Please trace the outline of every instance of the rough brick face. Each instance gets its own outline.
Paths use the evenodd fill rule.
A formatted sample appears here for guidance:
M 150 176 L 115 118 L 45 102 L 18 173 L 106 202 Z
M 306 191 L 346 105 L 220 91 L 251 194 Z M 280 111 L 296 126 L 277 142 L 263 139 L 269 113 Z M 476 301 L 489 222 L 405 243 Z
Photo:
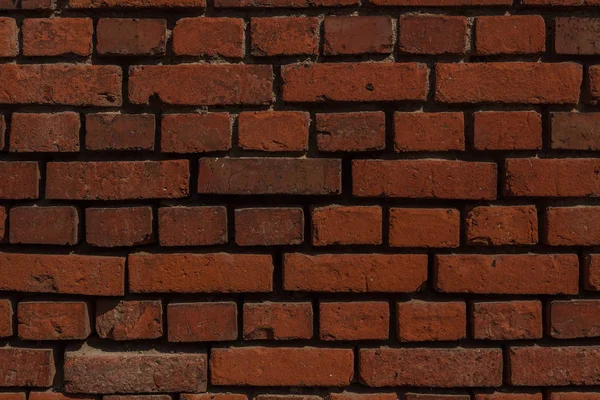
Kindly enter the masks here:
M 162 119 L 161 151 L 169 153 L 197 153 L 221 151 L 225 151 L 231 149 L 231 121 L 228 113 L 211 113 L 207 114 L 172 114 L 164 115 Z
M 598 225 L 600 222 L 600 207 L 551 207 L 546 210 L 545 216 L 546 220 L 545 229 L 545 236 L 544 240 L 546 244 L 557 246 L 584 245 L 585 246 L 596 245 L 600 243 L 600 231 Z
M 14 313 L 13 306 L 12 302 L 8 299 L 0 299 L 0 338 L 9 337 L 13 335 L 13 325 Z
M 598 142 L 600 139 L 598 132 L 598 127 L 600 127 L 600 113 L 551 113 L 551 119 L 552 141 L 552 148 L 558 149 L 581 150 L 596 150 L 600 149 Z
M 238 117 L 238 146 L 246 150 L 252 150 L 269 152 L 286 151 L 303 151 L 307 149 L 308 143 L 310 117 L 308 113 L 296 112 L 269 112 L 243 112 Z
M 600 53 L 600 46 L 598 43 L 599 35 L 598 30 L 600 27 L 600 19 L 594 18 L 583 18 L 561 17 L 555 19 L 555 49 L 558 54 L 587 55 L 594 55 Z
M 223 207 L 163 207 L 158 210 L 159 241 L 162 246 L 197 246 L 204 245 L 221 244 L 227 242 L 227 222 L 226 209 Z
M 166 50 L 166 31 L 167 25 L 165 19 L 134 19 L 104 18 L 99 20 L 96 28 L 97 36 L 97 40 L 96 51 L 102 55 L 116 55 L 120 56 L 139 55 L 157 55 L 164 54 Z
M 22 26 L 23 38 L 23 54 L 26 56 L 57 56 L 71 54 L 79 56 L 86 56 L 91 54 L 92 46 L 93 23 L 91 19 L 87 18 L 54 18 L 52 19 L 25 19 Z
M 512 112 L 492 111 L 482 111 L 473 113 L 474 121 L 474 145 L 477 150 L 519 150 L 538 149 L 542 147 L 542 120 L 541 115 L 536 112 L 528 111 L 516 111 Z
M 87 338 L 90 333 L 90 320 L 87 303 L 81 302 L 20 302 L 17 309 L 18 327 L 18 334 L 20 339 L 27 340 L 60 340 L 77 339 L 81 340 Z
M 71 245 L 78 243 L 78 230 L 79 218 L 77 209 L 73 207 L 15 207 L 10 209 L 9 218 L 10 232 L 9 239 L 11 243 L 36 244 Z
M 301 55 L 314 55 L 318 53 L 319 49 L 319 22 L 318 18 L 304 17 L 277 17 L 273 18 L 252 18 L 250 23 L 251 31 L 251 54 L 260 57 L 278 56 Z
M 411 113 L 397 112 L 394 117 L 394 147 L 397 152 L 424 151 L 440 151 L 465 150 L 464 122 L 463 113 Z
M 531 54 L 540 53 L 545 50 L 546 29 L 544 21 L 542 17 L 538 15 L 527 15 L 525 16 L 506 16 L 484 17 L 477 17 L 475 25 L 476 42 L 475 44 L 477 54 L 483 55 L 506 54 Z
M 401 52 L 416 54 L 428 54 L 432 55 L 447 54 L 463 54 L 466 52 L 467 38 L 467 18 L 460 16 L 455 17 L 449 16 L 421 15 L 406 15 L 400 17 L 399 24 L 399 48 Z
M 0 387 L 48 387 L 52 386 L 56 370 L 55 367 L 52 349 L 46 349 L 42 348 L 38 349 L 4 347 L 0 349 Z
M 466 325 L 467 321 L 466 310 L 466 306 L 464 302 L 426 302 L 414 300 L 407 302 L 401 302 L 397 304 L 397 327 L 398 339 L 403 342 L 459 340 L 466 336 Z
M 313 312 L 311 303 L 286 303 L 264 302 L 262 303 L 245 303 L 243 310 L 243 337 L 247 340 L 252 340 L 271 339 L 276 340 L 309 339 L 313 337 Z
M 151 207 L 124 207 L 122 208 L 86 208 L 86 239 L 87 243 L 100 247 L 108 247 L 131 246 L 153 242 L 153 229 L 152 225 L 153 217 Z
M 452 209 L 401 208 L 390 208 L 389 213 L 389 244 L 393 247 L 458 247 L 460 240 L 460 215 L 458 210 Z
M 90 150 L 154 150 L 155 126 L 155 120 L 154 115 L 146 114 L 126 114 L 106 113 L 86 114 L 86 148 Z
M 103 299 L 98 301 L 96 309 L 96 319 L 95 321 L 96 331 L 101 338 L 120 341 L 125 340 L 154 339 L 163 336 L 163 317 L 161 301 L 155 300 L 115 300 Z
M 18 31 L 17 25 L 15 20 L 11 18 L 6 18 L 2 17 L 4 18 L 0 18 L 0 57 L 13 57 L 17 55 L 19 51 L 18 40 Z
M 473 335 L 475 339 L 492 340 L 540 339 L 543 335 L 542 304 L 538 301 L 508 301 L 504 302 L 477 302 L 473 304 Z
M 261 246 L 284 245 L 292 245 L 301 244 L 304 240 L 304 214 L 302 208 L 250 208 L 235 210 L 235 241 L 240 246 Z
M 12 116 L 12 121 L 10 133 L 9 150 L 12 152 L 77 152 L 80 148 L 79 138 L 80 130 L 80 118 L 77 113 L 69 112 L 64 113 L 46 114 L 20 113 L 14 113 Z
M 550 333 L 552 337 L 562 339 L 593 337 L 600 337 L 600 329 L 593 321 L 597 320 L 600 309 L 600 302 L 593 300 L 575 300 L 571 301 L 553 301 L 550 306 Z
M 237 18 L 183 18 L 178 21 L 173 31 L 173 50 L 176 55 L 185 56 L 217 56 L 237 58 L 243 57 L 244 51 L 244 20 Z
M 475 245 L 499 246 L 504 245 L 532 245 L 538 243 L 538 224 L 537 209 L 533 206 L 482 206 L 471 209 L 467 215 L 466 220 L 466 235 L 468 244 Z
M 327 16 L 324 21 L 324 54 L 329 55 L 356 54 L 367 53 L 390 53 L 392 50 L 394 37 L 392 20 L 388 17 L 364 17 L 360 16 L 356 17 L 345 17 Z
M 385 148 L 385 114 L 381 112 L 359 112 L 355 113 L 322 113 L 316 114 L 317 145 L 319 150 L 325 152 L 355 152 L 377 150 L 381 150 Z
M 312 234 L 313 238 L 313 245 L 317 246 L 338 245 L 380 244 L 382 241 L 382 211 L 380 207 L 348 207 L 335 205 L 329 207 L 317 208 L 312 211 L 312 218 L 311 222 L 313 230 Z
M 320 305 L 320 336 L 321 340 L 331 341 L 342 340 L 383 340 L 388 338 L 389 330 L 389 305 L 385 302 L 322 302 Z
M 221 302 L 207 303 L 170 303 L 167 309 L 168 331 L 168 340 L 171 342 L 201 342 L 228 341 L 235 340 L 238 334 L 237 321 L 237 305 L 233 302 Z

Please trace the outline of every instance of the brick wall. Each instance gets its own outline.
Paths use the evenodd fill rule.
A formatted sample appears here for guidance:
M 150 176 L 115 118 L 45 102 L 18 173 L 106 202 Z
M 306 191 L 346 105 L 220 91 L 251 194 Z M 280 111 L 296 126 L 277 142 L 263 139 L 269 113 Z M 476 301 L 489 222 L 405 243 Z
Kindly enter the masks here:
M 596 0 L 356 0 L 60 0 L 0 0 L 0 291 L 0 400 L 600 400 L 600 179 L 600 11 Z

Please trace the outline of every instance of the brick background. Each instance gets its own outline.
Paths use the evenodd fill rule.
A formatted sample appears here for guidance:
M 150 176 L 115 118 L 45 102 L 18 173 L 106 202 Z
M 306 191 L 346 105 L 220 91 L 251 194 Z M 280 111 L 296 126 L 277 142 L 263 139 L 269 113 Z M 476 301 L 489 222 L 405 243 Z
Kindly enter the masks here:
M 0 400 L 600 400 L 600 21 L 599 0 L 0 0 Z

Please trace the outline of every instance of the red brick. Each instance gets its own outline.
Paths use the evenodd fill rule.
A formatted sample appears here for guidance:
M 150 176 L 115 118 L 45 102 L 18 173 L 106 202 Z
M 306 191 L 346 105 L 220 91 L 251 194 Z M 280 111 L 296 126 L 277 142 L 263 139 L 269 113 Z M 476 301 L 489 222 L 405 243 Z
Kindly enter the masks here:
M 311 339 L 313 335 L 313 312 L 311 303 L 300 303 L 286 302 L 284 303 L 266 302 L 260 303 L 245 303 L 243 310 L 243 336 L 245 340 L 260 340 L 264 339 L 277 340 L 306 339 Z
M 318 54 L 319 48 L 319 19 L 315 17 L 273 17 L 271 18 L 252 18 L 250 23 L 251 31 L 251 54 L 255 56 L 278 56 L 301 55 L 314 55 Z
M 592 103 L 596 103 L 600 97 L 600 66 L 591 66 L 588 68 L 589 74 L 589 91 L 592 98 L 590 99 Z
M 133 246 L 154 242 L 152 224 L 153 216 L 151 207 L 125 207 L 121 208 L 86 208 L 86 242 L 94 246 L 103 247 Z
M 460 214 L 458 210 L 454 209 L 404 208 L 390 208 L 389 215 L 389 244 L 393 247 L 458 247 L 460 243 Z
M 38 387 L 48 387 L 52 386 L 55 374 L 55 369 L 53 353 L 53 349 L 36 349 L 8 347 L 4 347 L 0 349 L 0 387 L 13 387 L 17 386 Z
M 481 206 L 472 208 L 467 214 L 465 223 L 466 227 L 466 235 L 467 243 L 473 245 L 501 246 L 504 245 L 532 245 L 538 243 L 538 226 L 537 209 L 533 204 L 528 206 Z
M 304 216 L 302 208 L 247 208 L 247 209 L 235 209 L 235 240 L 237 245 L 242 246 L 259 246 L 290 245 L 301 244 L 304 240 Z
M 225 151 L 231 149 L 231 121 L 228 113 L 210 113 L 206 114 L 167 114 L 162 117 L 161 148 L 161 152 L 178 153 L 199 153 L 217 151 Z
M 238 144 L 242 149 L 272 152 L 281 151 L 304 151 L 308 149 L 309 126 L 310 122 L 310 115 L 305 112 L 283 111 L 264 111 L 262 112 L 243 112 L 239 114 L 238 121 Z
M 600 18 L 586 18 L 564 17 L 555 18 L 555 50 L 557 54 L 580 55 L 593 55 L 600 54 L 600 36 L 599 32 L 600 28 Z
M 91 395 L 76 395 L 63 393 L 59 392 L 49 391 L 31 391 L 29 394 L 29 400 L 96 400 L 96 397 Z M 158 400 L 171 400 L 169 399 L 155 399 Z M 118 397 L 116 396 L 105 396 L 108 397 Z M 153 400 L 151 399 L 145 399 L 148 400 Z
M 315 395 L 283 395 L 268 394 L 262 395 L 255 396 L 255 400 L 323 400 L 323 397 Z
M 163 207 L 158 209 L 158 217 L 159 239 L 161 246 L 196 246 L 220 244 L 226 243 L 228 239 L 227 234 L 227 211 L 225 207 Z
M 0 393 L 0 400 L 26 400 L 27 398 L 27 394 L 23 392 L 2 392 L 4 393 Z M 36 397 L 32 397 L 33 400 Z M 32 394 L 36 392 L 31 392 Z
M 270 65 L 214 64 L 181 64 L 179 65 L 159 65 L 131 66 L 129 72 L 129 101 L 134 104 L 149 104 L 155 101 L 173 105 L 240 105 L 244 104 L 255 105 L 268 104 L 272 102 L 273 71 Z
M 202 8 L 206 7 L 206 0 L 124 0 L 68 0 L 67 8 L 82 9 L 115 8 L 167 8 Z
M 281 73 L 283 81 L 283 101 L 288 102 L 363 102 L 380 101 L 425 100 L 427 96 L 428 78 L 428 69 L 426 65 L 417 63 L 383 63 L 297 64 L 282 66 Z
M 386 302 L 320 302 L 320 339 L 325 341 L 352 340 L 383 340 L 388 339 L 389 333 L 389 304 Z
M 561 112 L 559 113 L 551 113 L 552 137 L 551 147 L 555 149 L 586 150 L 600 150 L 598 143 L 600 136 L 597 129 L 600 129 L 600 113 L 583 113 Z
M 463 302 L 427 302 L 416 300 L 412 300 L 407 302 L 401 302 L 397 303 L 397 328 L 398 340 L 404 342 L 427 341 L 447 341 L 463 339 L 466 335 L 467 316 L 466 315 L 466 304 Z
M 359 354 L 359 367 L 361 380 L 368 386 L 374 387 L 393 386 L 438 387 L 493 387 L 502 385 L 502 349 L 455 348 L 451 349 L 437 348 L 380 348 L 378 349 L 360 349 Z M 423 373 L 428 370 L 433 373 Z
M 530 150 L 541 149 L 542 145 L 542 122 L 541 115 L 533 111 L 514 111 L 508 112 L 494 111 L 474 112 L 474 146 L 476 150 Z
M 17 113 L 12 114 L 9 149 L 12 152 L 78 152 L 80 147 L 79 140 L 80 122 L 80 118 L 78 114 L 73 112 L 61 112 L 63 113 L 45 114 Z
M 542 306 L 541 301 L 507 301 L 503 302 L 475 302 L 473 305 L 473 336 L 476 339 L 489 340 L 508 340 L 531 339 L 540 339 L 543 335 Z
M 160 55 L 165 54 L 166 48 L 166 36 L 167 22 L 163 19 L 130 19 L 108 18 L 100 18 L 96 28 L 97 41 L 96 50 L 100 55 Z
M 6 228 L 7 212 L 6 208 L 0 206 L 0 242 L 4 241 L 6 232 Z
M 4 200 L 7 199 L 37 199 L 39 196 L 39 186 L 40 174 L 37 162 L 0 162 L 0 174 L 3 178 L 0 183 L 0 199 Z
M 576 294 L 578 290 L 579 262 L 576 254 L 525 254 L 521 255 L 435 255 L 435 284 L 436 290 L 446 293 L 512 294 Z
M 508 380 L 508 384 L 514 386 L 559 386 L 582 385 L 598 385 L 600 381 L 600 347 L 595 346 L 545 347 L 530 347 L 521 346 L 509 348 L 509 362 L 510 366 Z
M 554 392 L 550 394 L 550 400 L 600 400 L 600 393 L 582 392 Z M 534 399 L 537 400 L 539 399 Z
M 474 400 L 543 400 L 543 395 L 540 393 L 508 393 L 497 392 L 489 394 L 477 394 L 474 396 Z
M 475 21 L 476 53 L 480 55 L 511 54 L 530 54 L 541 53 L 545 51 L 546 29 L 544 19 L 538 15 L 515 15 L 513 16 L 483 16 L 477 17 Z
M 180 198 L 189 196 L 189 162 L 185 160 L 171 160 L 167 161 L 123 161 L 101 162 L 51 162 L 47 163 L 46 194 L 47 199 L 89 200 L 114 200 L 164 198 Z
M 393 24 L 391 18 L 383 16 L 326 16 L 324 20 L 324 46 L 323 51 L 325 55 L 361 54 L 362 53 L 382 53 L 384 54 L 393 52 L 394 30 Z
M 160 300 L 104 300 L 100 299 L 97 303 L 95 324 L 97 333 L 100 338 L 120 341 L 127 340 L 151 339 L 160 338 L 163 334 L 163 319 L 162 304 Z
M 582 79 L 582 66 L 574 63 L 501 62 L 500 62 L 492 63 L 441 63 L 436 65 L 436 80 L 435 97 L 437 101 L 444 103 L 518 103 L 541 104 L 575 104 L 579 102 L 580 90 Z
M 432 55 L 451 54 L 465 54 L 467 46 L 467 17 L 459 16 L 421 15 L 402 15 L 399 21 L 399 48 L 401 52 L 416 54 L 428 54 Z M 381 2 L 386 0 L 375 0 Z
M 509 0 L 373 0 L 371 4 L 377 6 L 403 6 L 426 7 L 462 7 L 485 6 L 491 7 L 496 6 L 511 6 L 513 3 Z
M 169 395 L 106 395 L 101 398 L 104 400 L 172 400 L 172 397 Z
M 420 290 L 424 285 L 427 279 L 427 255 L 393 254 L 332 254 L 310 255 L 294 253 L 284 255 L 284 289 L 290 291 L 323 292 L 354 292 L 358 293 L 379 292 L 414 292 Z
M 550 317 L 549 332 L 552 337 L 562 339 L 568 339 L 594 337 L 600 336 L 600 328 L 596 322 L 600 314 L 600 301 L 596 300 L 572 300 L 570 301 L 552 301 L 550 305 Z
M 236 58 L 243 58 L 245 49 L 245 37 L 244 33 L 245 25 L 244 20 L 240 18 L 215 18 L 201 17 L 199 18 L 183 18 L 178 20 L 173 31 L 173 50 L 176 55 L 191 56 L 218 56 Z
M 440 151 L 461 150 L 465 150 L 464 118 L 462 113 L 448 112 L 441 113 L 403 112 L 396 112 L 394 116 L 394 144 L 396 152 L 425 151 Z
M 90 318 L 88 312 L 88 305 L 84 302 L 36 302 L 28 301 L 18 303 L 17 311 L 18 321 L 18 332 L 20 340 L 82 340 L 87 338 L 90 334 Z
M 8 299 L 0 299 L 0 338 L 9 337 L 13 335 L 13 306 L 12 302 Z M 2 397 L 0 394 L 0 398 Z
M 317 145 L 319 150 L 329 152 L 335 152 L 339 151 L 350 152 L 381 150 L 385 149 L 385 114 L 382 112 L 355 112 L 353 113 L 322 113 L 316 114 Z
M 353 160 L 352 167 L 352 186 L 354 196 L 363 197 L 376 197 L 374 196 L 405 198 L 458 199 L 496 199 L 497 168 L 495 163 L 448 160 L 420 159 L 422 160 Z
M 87 150 L 154 150 L 155 126 L 155 119 L 153 114 L 130 114 L 108 113 L 86 114 L 86 130 L 85 141 Z
M 199 170 L 198 193 L 227 194 L 282 194 L 305 195 L 332 195 L 341 193 L 341 161 L 336 159 L 284 158 L 201 158 L 199 164 Z
M 81 349 L 65 352 L 64 375 L 66 393 L 94 393 L 109 394 L 113 393 L 196 392 L 206 390 L 207 370 L 207 354 L 199 352 L 190 353 L 172 352 L 160 352 L 155 350 L 131 352 L 105 351 L 85 346 Z
M 382 243 L 382 209 L 378 206 L 347 206 L 333 205 L 324 207 L 316 208 L 312 209 L 312 242 L 314 246 L 371 244 L 374 245 Z
M 43 18 L 35 19 L 29 18 L 24 20 L 22 28 L 23 40 L 23 55 L 28 56 L 57 56 L 71 54 L 82 56 L 87 56 L 91 54 L 92 50 L 93 20 L 89 18 Z
M 341 393 L 331 393 L 329 396 L 329 400 L 398 400 L 398 397 L 396 393 L 353 393 L 345 391 Z
M 77 244 L 78 240 L 78 227 L 79 219 L 77 209 L 73 207 L 61 206 L 36 207 L 23 206 L 11 208 L 9 216 L 10 236 L 10 243 L 37 244 L 72 245 Z
M 244 394 L 228 393 L 213 393 L 191 394 L 185 394 L 183 393 L 179 396 L 181 400 L 248 400 L 248 396 Z
M 125 259 L 121 257 L 110 257 L 75 255 L 46 255 L 7 253 L 0 253 L 0 290 L 7 291 L 17 291 L 31 293 L 45 293 L 78 294 L 90 296 L 118 296 L 124 294 L 125 267 Z
M 600 160 L 589 158 L 560 158 L 552 159 L 526 158 L 512 159 L 505 160 L 505 172 L 503 194 L 509 196 L 546 197 L 596 197 L 600 195 L 600 176 L 597 172 L 600 168 Z
M 207 302 L 203 303 L 170 303 L 167 308 L 168 328 L 168 338 L 169 342 L 207 342 L 236 340 L 238 335 L 237 318 L 237 305 L 233 302 Z
M 434 394 L 424 394 L 410 393 L 406 393 L 405 400 L 470 400 L 470 395 L 464 395 Z
M 5 149 L 6 125 L 6 123 L 4 115 L 0 114 L 0 151 Z
M 13 18 L 8 18 L 2 17 L 0 20 L 0 57 L 14 57 L 18 54 L 19 50 L 18 37 L 18 30 L 16 22 Z
M 544 242 L 549 245 L 560 246 L 573 246 L 577 245 L 588 246 L 596 245 L 600 244 L 600 207 L 586 206 L 579 206 L 577 207 L 551 207 L 547 208 L 545 213 L 544 238 Z
M 255 7 L 276 8 L 274 7 L 283 8 L 301 8 L 324 7 L 335 7 L 356 6 L 360 4 L 359 0 L 215 0 L 215 7 L 219 8 L 224 7 Z
M 272 291 L 273 275 L 273 264 L 271 255 L 233 254 L 218 253 L 198 254 L 156 254 L 138 253 L 128 255 L 129 277 L 129 288 L 132 293 L 217 293 L 268 292 Z
M 16 2 L 12 0 L 0 0 L 0 9 L 5 10 L 50 10 L 55 8 L 55 4 L 53 0 L 23 0 L 19 2 Z
M 211 380 L 212 385 L 241 386 L 320 386 L 331 387 L 348 385 L 352 381 L 354 366 L 354 358 L 352 349 L 340 349 L 305 347 L 299 348 L 237 347 L 239 348 L 212 349 L 210 358 Z
M 122 78 L 122 70 L 119 66 L 76 64 L 53 64 L 33 65 L 1 64 L 0 69 L 0 86 L 4 89 L 0 93 L 0 104 L 31 104 L 85 106 L 120 106 L 122 102 L 121 92 Z
M 593 291 L 600 291 L 600 257 L 596 254 L 587 254 L 583 263 L 584 281 L 585 289 Z

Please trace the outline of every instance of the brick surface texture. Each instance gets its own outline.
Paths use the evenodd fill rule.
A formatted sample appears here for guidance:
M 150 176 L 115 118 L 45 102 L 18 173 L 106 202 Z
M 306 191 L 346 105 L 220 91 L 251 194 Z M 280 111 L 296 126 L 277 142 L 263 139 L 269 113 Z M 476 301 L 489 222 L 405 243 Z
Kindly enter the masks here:
M 600 0 L 0 0 L 0 400 L 600 400 Z

